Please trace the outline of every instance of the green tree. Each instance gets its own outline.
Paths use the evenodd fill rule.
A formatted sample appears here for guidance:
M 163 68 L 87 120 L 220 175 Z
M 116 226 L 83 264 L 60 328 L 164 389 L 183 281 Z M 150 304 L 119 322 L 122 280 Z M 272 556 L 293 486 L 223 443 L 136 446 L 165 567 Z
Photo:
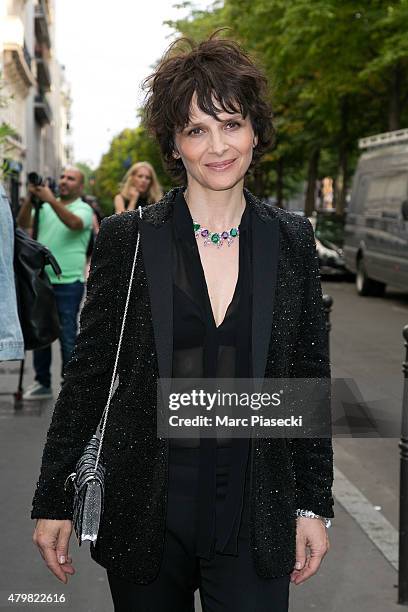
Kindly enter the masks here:
M 0 158 L 1 162 L 0 167 L 0 181 L 4 178 L 8 171 L 8 165 L 6 160 L 7 150 L 7 138 L 15 136 L 15 131 L 10 125 L 3 121 L 0 121 Z M 12 97 L 5 92 L 5 82 L 1 72 L 0 73 L 0 109 L 7 107 Z
M 384 55 L 383 45 L 387 45 L 383 24 L 390 3 L 380 2 L 336 2 L 324 0 L 308 3 L 303 0 L 297 0 L 288 5 L 281 22 L 281 34 L 279 42 L 280 56 L 278 63 L 285 68 L 292 82 L 302 82 L 303 86 L 297 101 L 301 107 L 307 108 L 318 121 L 312 121 L 308 127 L 318 128 L 318 134 L 324 138 L 324 147 L 329 149 L 336 163 L 336 167 L 332 173 L 336 178 L 335 202 L 339 213 L 344 209 L 346 188 L 353 170 L 353 161 L 356 156 L 356 146 L 359 137 L 387 129 L 384 108 L 389 104 L 390 94 L 389 87 L 377 88 L 377 96 L 373 97 L 372 75 L 368 70 L 374 59 Z M 305 129 L 305 136 L 312 139 L 311 130 Z M 380 79 L 386 84 L 388 77 L 384 72 Z

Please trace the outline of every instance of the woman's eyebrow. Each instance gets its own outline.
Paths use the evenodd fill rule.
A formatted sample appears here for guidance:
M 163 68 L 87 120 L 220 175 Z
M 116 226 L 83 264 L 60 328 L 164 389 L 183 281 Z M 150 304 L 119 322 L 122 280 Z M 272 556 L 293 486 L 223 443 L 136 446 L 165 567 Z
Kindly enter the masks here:
M 239 113 L 229 114 L 228 112 L 228 116 L 218 120 L 221 122 L 229 121 L 235 119 L 243 119 L 242 115 L 243 114 Z M 201 126 L 204 123 L 201 121 L 194 122 L 190 121 L 186 124 L 185 129 L 193 127 Z

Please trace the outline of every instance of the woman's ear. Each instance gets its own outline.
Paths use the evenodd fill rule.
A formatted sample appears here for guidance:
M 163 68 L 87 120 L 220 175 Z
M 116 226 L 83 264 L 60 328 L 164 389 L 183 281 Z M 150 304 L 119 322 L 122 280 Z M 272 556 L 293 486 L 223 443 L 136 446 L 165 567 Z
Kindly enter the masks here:
M 176 143 L 176 135 L 174 135 L 171 144 L 173 150 L 172 151 L 172 155 L 174 159 L 178 159 L 180 158 L 180 154 Z
M 256 135 L 254 135 L 253 142 L 253 148 L 255 148 L 257 146 L 258 142 L 258 136 Z

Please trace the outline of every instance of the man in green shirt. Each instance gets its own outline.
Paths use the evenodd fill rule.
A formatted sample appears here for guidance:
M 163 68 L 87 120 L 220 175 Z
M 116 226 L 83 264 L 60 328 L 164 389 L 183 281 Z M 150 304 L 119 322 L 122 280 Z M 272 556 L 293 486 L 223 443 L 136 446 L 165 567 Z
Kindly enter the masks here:
M 70 360 L 75 343 L 79 310 L 84 291 L 84 273 L 87 249 L 92 229 L 93 209 L 81 199 L 84 182 L 83 173 L 75 167 L 64 169 L 59 181 L 59 198 L 55 197 L 49 187 L 30 185 L 28 195 L 18 214 L 17 221 L 21 227 L 27 229 L 33 226 L 34 214 L 32 195 L 37 197 L 41 204 L 39 216 L 37 240 L 51 250 L 61 268 L 61 274 L 58 278 L 50 266 L 45 267 L 52 284 L 56 300 L 61 327 L 60 339 L 62 362 L 62 377 L 66 363 Z M 33 361 L 35 373 L 35 381 L 26 391 L 22 397 L 26 400 L 52 398 L 51 381 L 51 346 L 33 351 Z

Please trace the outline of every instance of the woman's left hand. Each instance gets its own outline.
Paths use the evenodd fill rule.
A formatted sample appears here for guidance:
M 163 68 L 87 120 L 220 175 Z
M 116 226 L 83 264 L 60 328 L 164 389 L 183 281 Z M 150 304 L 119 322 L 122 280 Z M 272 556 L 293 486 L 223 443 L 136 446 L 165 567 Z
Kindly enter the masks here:
M 295 568 L 291 574 L 291 581 L 297 585 L 304 582 L 317 572 L 323 559 L 330 547 L 329 541 L 327 533 L 327 529 L 321 520 L 314 518 L 299 517 L 297 520 L 296 541 L 296 563 Z M 307 554 L 306 549 L 307 545 L 310 549 L 310 554 Z M 298 562 L 300 565 L 297 569 Z

